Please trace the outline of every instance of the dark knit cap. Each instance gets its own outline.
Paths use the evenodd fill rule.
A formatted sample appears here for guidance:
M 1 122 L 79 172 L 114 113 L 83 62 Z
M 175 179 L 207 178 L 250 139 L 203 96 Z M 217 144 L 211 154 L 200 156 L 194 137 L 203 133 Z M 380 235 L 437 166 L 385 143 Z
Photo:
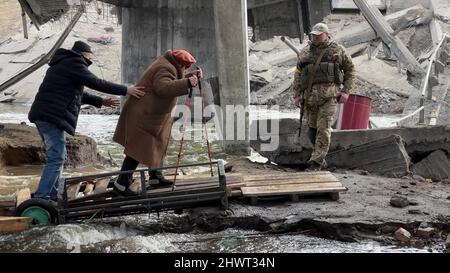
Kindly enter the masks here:
M 71 49 L 78 52 L 86 52 L 93 53 L 89 45 L 81 41 L 76 41 Z

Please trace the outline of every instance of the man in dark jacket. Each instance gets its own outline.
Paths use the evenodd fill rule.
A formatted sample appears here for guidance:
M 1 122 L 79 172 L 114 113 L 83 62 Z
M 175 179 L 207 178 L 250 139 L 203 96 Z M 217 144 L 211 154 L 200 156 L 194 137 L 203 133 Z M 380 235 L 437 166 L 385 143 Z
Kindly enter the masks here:
M 117 99 L 104 98 L 83 92 L 84 86 L 106 93 L 116 95 L 129 95 L 139 98 L 145 94 L 141 87 L 119 85 L 98 78 L 88 70 L 88 66 L 92 64 L 92 52 L 89 45 L 81 41 L 76 41 L 71 50 L 61 48 L 57 50 L 49 63 L 50 68 L 48 69 L 30 110 L 28 117 L 31 122 L 35 123 L 45 147 L 47 156 L 47 163 L 44 168 L 38 188 L 34 195 L 35 198 L 51 199 L 55 200 L 59 180 L 62 174 L 64 162 L 66 158 L 66 143 L 64 131 L 74 136 L 81 104 L 89 104 L 99 108 L 103 106 L 116 107 L 120 104 Z

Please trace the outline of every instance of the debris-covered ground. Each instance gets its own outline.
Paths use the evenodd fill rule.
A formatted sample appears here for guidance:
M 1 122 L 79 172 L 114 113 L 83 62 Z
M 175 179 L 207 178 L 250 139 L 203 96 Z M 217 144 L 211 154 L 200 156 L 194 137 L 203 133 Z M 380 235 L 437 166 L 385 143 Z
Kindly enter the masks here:
M 377 46 L 370 61 L 367 50 L 368 43 L 358 44 L 347 49 L 354 59 L 357 73 L 356 87 L 351 93 L 372 98 L 372 114 L 398 114 L 403 112 L 403 108 L 410 94 L 417 92 L 417 88 L 410 84 L 407 79 L 406 69 L 402 67 L 398 68 L 397 61 L 384 54 L 382 44 L 377 40 L 372 41 Z M 251 104 L 259 104 L 278 105 L 283 109 L 294 109 L 291 87 L 293 80 L 293 71 L 296 61 L 295 53 L 291 50 L 277 36 L 271 39 L 250 44 L 249 55 L 249 63 L 251 74 Z M 433 45 L 429 24 L 429 19 L 412 26 L 404 27 L 399 30 L 397 35 L 416 58 L 422 62 L 430 55 Z M 364 16 L 356 14 L 338 13 L 327 16 L 323 21 L 328 24 L 333 37 L 337 34 L 337 41 L 349 41 L 360 24 L 365 23 Z M 449 26 L 448 20 L 441 16 L 438 22 L 444 30 Z M 414 6 L 420 11 L 419 15 L 428 16 L 430 11 L 420 6 Z M 300 44 L 298 39 L 291 39 L 294 45 L 301 50 L 307 42 Z M 393 23 L 397 26 L 401 23 Z M 428 64 L 424 61 L 423 65 Z
M 0 15 L 1 25 L 0 30 L 2 34 L 0 39 L 0 79 L 2 83 L 37 61 L 41 56 L 49 51 L 67 25 L 73 12 L 64 15 L 62 19 L 54 22 L 49 22 L 41 26 L 39 31 L 32 25 L 28 25 L 29 40 L 24 39 L 20 15 L 20 7 L 17 1 L 4 1 L 5 8 Z M 94 63 L 88 68 L 100 78 L 114 82 L 120 83 L 121 47 L 121 39 L 122 27 L 117 23 L 117 19 L 113 13 L 107 15 L 103 13 L 99 14 L 92 2 L 76 24 L 62 45 L 63 48 L 71 48 L 74 42 L 78 40 L 88 42 L 94 53 Z M 45 65 L 18 83 L 7 89 L 6 92 L 11 93 L 19 92 L 15 95 L 16 103 L 31 104 L 48 67 Z M 104 96 L 106 95 L 86 88 L 87 91 Z M 102 37 L 106 37 L 107 43 L 101 43 Z M 12 54 L 11 52 L 18 51 L 22 51 Z M 3 55 L 1 52 L 8 52 Z M 8 24 L 12 21 L 16 23 Z
M 249 207 L 245 200 L 230 203 L 233 214 L 224 218 L 256 217 L 258 220 L 253 219 L 253 225 L 259 225 L 259 229 L 269 229 L 278 232 L 298 231 L 304 229 L 317 229 L 321 234 L 338 240 L 353 241 L 365 238 L 369 238 L 390 243 L 421 245 L 436 241 L 444 246 L 446 236 L 450 231 L 450 186 L 449 181 L 439 182 L 430 182 L 419 176 L 406 176 L 402 178 L 381 178 L 364 171 L 357 171 L 335 170 L 333 173 L 348 190 L 340 194 L 340 200 L 335 202 L 324 199 L 308 199 L 295 203 L 280 199 L 266 202 L 262 201 L 256 206 Z M 230 166 L 230 175 L 234 172 L 256 174 L 260 175 L 290 172 L 294 175 L 298 170 L 276 166 L 272 164 L 264 164 L 252 163 L 247 160 L 239 160 Z M 401 226 L 412 234 L 409 239 L 395 239 L 394 234 Z M 426 236 L 420 233 L 419 228 L 431 228 Z M 203 224 L 212 226 L 221 222 L 218 220 L 209 222 L 205 220 Z M 201 214 L 209 220 L 207 213 Z
M 445 247 L 445 241 L 450 232 L 450 185 L 448 179 L 438 182 L 418 176 L 406 176 L 402 178 L 388 178 L 362 171 L 332 170 L 334 174 L 348 191 L 342 193 L 339 202 L 325 199 L 302 199 L 297 204 L 283 199 L 262 200 L 257 206 L 252 206 L 245 200 L 235 200 L 230 203 L 230 210 L 226 212 L 205 208 L 189 211 L 181 216 L 167 217 L 151 225 L 140 227 L 153 229 L 157 232 L 189 232 L 200 229 L 209 233 L 232 228 L 274 233 L 303 232 L 316 236 L 350 242 L 367 239 L 379 241 L 388 244 L 422 247 L 437 244 L 442 251 Z M 397 62 L 385 54 L 379 42 L 370 61 L 366 51 L 368 45 L 364 43 L 351 47 L 358 76 L 353 93 L 370 97 L 373 103 L 372 114 L 401 114 L 408 97 L 412 92 L 417 92 L 417 88 L 408 83 L 406 69 L 397 67 Z M 294 109 L 291 87 L 296 59 L 295 53 L 277 37 L 268 40 L 253 42 L 249 41 L 249 60 L 251 92 L 251 104 L 278 105 L 283 109 Z M 77 40 L 99 40 L 90 43 L 95 53 L 95 61 L 90 69 L 99 77 L 115 82 L 120 82 L 121 27 L 113 17 L 104 17 L 91 5 L 86 15 L 83 15 L 62 46 L 68 48 Z M 62 23 L 56 22 L 42 27 L 39 35 L 34 28 L 30 28 L 30 36 L 37 42 L 22 54 L 0 54 L 0 81 L 2 82 L 34 61 L 37 56 L 49 49 L 64 27 Z M 432 38 L 427 24 L 420 24 L 406 27 L 396 34 L 424 67 L 432 48 Z M 0 12 L 0 20 L 5 19 L 10 29 L 0 28 L 0 45 L 0 49 L 11 48 L 15 45 L 28 48 L 29 45 L 23 44 L 20 21 L 10 19 L 18 16 Z M 230 173 L 236 172 L 261 175 L 291 172 L 294 177 L 299 170 L 268 164 L 258 164 L 240 160 L 229 165 Z M 366 21 L 360 14 L 331 14 L 324 20 L 330 27 L 333 34 L 350 32 L 352 28 Z M 31 102 L 47 68 L 39 70 L 21 83 L 14 86 L 10 91 L 20 91 L 16 99 L 26 103 Z M 450 30 L 450 6 L 447 0 L 438 0 L 435 15 L 444 32 Z M 82 110 L 83 114 L 93 113 L 118 114 L 118 109 L 98 110 L 87 107 Z M 299 50 L 308 42 L 300 43 L 299 39 L 290 39 Z M 12 13 L 18 11 L 17 6 L 11 4 L 8 10 Z M 98 241 L 106 246 L 115 243 Z

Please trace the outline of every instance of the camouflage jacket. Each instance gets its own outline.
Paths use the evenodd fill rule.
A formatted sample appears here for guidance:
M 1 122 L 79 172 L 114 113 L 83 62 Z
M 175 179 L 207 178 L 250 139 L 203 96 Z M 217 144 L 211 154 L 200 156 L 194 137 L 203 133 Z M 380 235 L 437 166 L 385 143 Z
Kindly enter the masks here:
M 315 46 L 311 43 L 303 49 L 300 53 L 294 77 L 294 82 L 292 88 L 294 92 L 294 98 L 299 97 L 306 88 L 307 90 L 308 74 L 307 68 L 313 67 L 323 48 L 329 47 L 328 48 L 321 61 L 321 63 L 326 62 L 336 65 L 336 69 L 339 69 L 341 75 L 343 76 L 340 82 L 317 83 L 313 81 L 315 85 L 313 89 L 324 90 L 322 91 L 330 94 L 322 94 L 328 97 L 337 96 L 335 93 L 344 92 L 349 93 L 354 88 L 355 82 L 355 68 L 351 56 L 346 51 L 344 47 L 335 42 L 330 37 L 325 43 L 319 46 Z M 336 85 L 340 85 L 342 83 L 344 89 L 336 88 Z

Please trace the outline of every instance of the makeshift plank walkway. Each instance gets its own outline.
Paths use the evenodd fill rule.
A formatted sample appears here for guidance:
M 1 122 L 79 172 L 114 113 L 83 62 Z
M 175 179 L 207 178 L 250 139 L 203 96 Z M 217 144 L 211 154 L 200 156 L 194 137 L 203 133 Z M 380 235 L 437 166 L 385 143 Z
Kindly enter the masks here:
M 339 192 L 347 190 L 334 175 L 327 171 L 320 172 L 272 173 L 274 174 L 258 175 L 237 174 L 227 175 L 227 194 L 229 198 L 246 197 L 250 198 L 253 204 L 257 203 L 258 197 L 275 196 L 289 196 L 292 201 L 298 201 L 299 196 L 315 194 L 327 194 L 333 200 L 339 200 Z M 116 178 L 104 178 L 97 181 L 91 181 L 93 187 L 87 192 L 86 182 L 81 182 L 77 184 L 69 186 L 67 191 L 69 202 L 77 203 L 88 201 L 96 201 L 111 198 L 115 196 L 112 190 L 112 185 Z M 178 193 L 198 189 L 204 189 L 217 187 L 217 177 L 213 177 L 205 175 L 178 176 L 174 192 Z M 167 193 L 172 191 L 172 187 L 155 187 L 147 189 L 147 194 Z M 135 191 L 140 191 L 140 182 L 136 178 L 136 182 L 132 184 L 131 188 Z

